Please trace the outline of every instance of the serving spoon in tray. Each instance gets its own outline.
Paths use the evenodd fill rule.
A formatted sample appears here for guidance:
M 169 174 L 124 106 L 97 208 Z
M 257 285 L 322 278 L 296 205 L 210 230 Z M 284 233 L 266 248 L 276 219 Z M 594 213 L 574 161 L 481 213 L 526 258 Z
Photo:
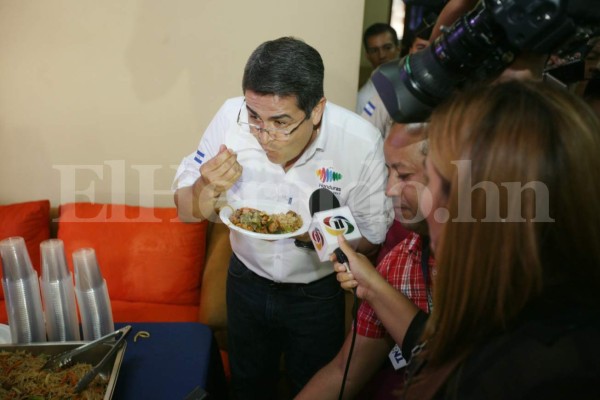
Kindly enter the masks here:
M 90 350 L 100 345 L 109 345 L 112 347 L 99 362 L 79 380 L 74 390 L 75 394 L 83 391 L 89 384 L 100 372 L 113 355 L 121 348 L 124 343 L 126 337 L 131 330 L 131 326 L 128 325 L 124 327 L 74 349 L 68 350 L 53 356 L 43 365 L 41 369 L 58 369 L 67 367 L 73 364 L 73 357 Z M 110 343 L 115 337 L 118 337 L 116 341 Z

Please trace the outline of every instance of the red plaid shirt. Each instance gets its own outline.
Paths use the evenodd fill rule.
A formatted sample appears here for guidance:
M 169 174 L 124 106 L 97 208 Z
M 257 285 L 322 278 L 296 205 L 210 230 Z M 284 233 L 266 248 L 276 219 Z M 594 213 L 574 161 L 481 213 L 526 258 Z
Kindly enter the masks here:
M 378 265 L 377 270 L 392 286 L 403 293 L 416 305 L 425 312 L 429 312 L 428 298 L 431 298 L 431 277 L 435 274 L 434 259 L 430 255 L 429 260 L 428 288 L 426 286 L 421 268 L 422 238 L 417 234 L 411 231 L 406 238 L 392 249 Z M 363 336 L 373 338 L 381 338 L 386 336 L 387 332 L 382 323 L 378 318 L 368 302 L 362 301 L 357 316 L 357 333 Z

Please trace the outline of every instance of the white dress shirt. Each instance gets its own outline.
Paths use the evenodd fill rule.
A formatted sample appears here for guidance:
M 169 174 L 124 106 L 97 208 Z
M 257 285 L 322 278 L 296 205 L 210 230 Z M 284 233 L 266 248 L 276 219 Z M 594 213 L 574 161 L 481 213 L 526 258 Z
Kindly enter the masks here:
M 363 236 L 372 243 L 379 244 L 385 240 L 386 233 L 393 220 L 393 211 L 390 200 L 385 196 L 386 175 L 381 134 L 372 125 L 354 113 L 330 102 L 326 102 L 319 133 L 316 138 L 287 172 L 280 165 L 271 163 L 254 136 L 241 130 L 235 122 L 244 100 L 240 97 L 227 100 L 212 120 L 201 139 L 197 151 L 184 158 L 179 166 L 173 185 L 173 190 L 192 185 L 200 175 L 199 168 L 202 163 L 217 155 L 221 143 L 238 152 L 238 161 L 243 167 L 242 176 L 227 193 L 227 201 L 246 199 L 268 199 L 290 204 L 292 208 L 308 210 L 309 197 L 316 189 L 327 188 L 337 196 L 341 204 L 349 207 Z M 277 282 L 308 283 L 333 273 L 331 262 L 320 263 L 315 251 L 295 247 L 293 238 L 270 241 L 252 238 L 232 230 L 230 236 L 233 250 L 240 260 L 256 274 Z M 241 119 L 247 121 L 247 113 L 242 109 Z

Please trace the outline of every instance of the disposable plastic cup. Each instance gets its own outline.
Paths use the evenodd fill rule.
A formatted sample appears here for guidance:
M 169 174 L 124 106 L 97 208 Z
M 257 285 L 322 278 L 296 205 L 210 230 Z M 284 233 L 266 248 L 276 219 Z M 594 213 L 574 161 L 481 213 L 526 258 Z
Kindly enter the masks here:
M 61 239 L 50 239 L 41 243 L 42 273 L 40 280 L 48 340 L 57 342 L 70 341 L 77 341 L 81 339 L 78 320 L 72 274 L 68 271 L 64 251 L 64 245 Z
M 36 342 L 46 342 L 46 335 L 39 286 L 37 276 L 34 274 L 28 278 L 11 281 L 2 280 L 3 288 L 4 292 L 9 325 L 11 333 L 12 343 L 24 344 Z
M 106 282 L 101 273 L 96 258 L 94 249 L 80 249 L 73 253 L 73 258 L 75 270 L 75 291 L 81 319 L 84 340 L 94 340 L 109 333 L 114 331 L 114 325 L 111 305 Z
M 2 258 L 3 275 L 3 279 L 10 281 L 27 278 L 31 275 L 35 273 L 26 246 L 24 239 L 21 237 L 10 237 L 0 241 L 0 254 Z
M 106 284 L 105 283 L 99 287 L 87 290 L 79 290 L 77 287 L 75 290 L 80 312 L 83 335 L 84 340 L 95 340 L 115 330 L 114 325 L 110 301 Z
M 0 241 L 0 255 L 2 259 L 3 276 L 2 283 L 12 342 L 22 344 L 46 341 L 46 335 L 38 276 L 32 266 L 23 237 L 12 237 Z
M 41 275 L 43 280 L 47 282 L 54 282 L 59 281 L 69 276 L 64 250 L 64 245 L 62 240 L 58 239 L 50 239 L 44 241 L 40 244 L 41 256 Z
M 46 323 L 46 330 L 49 341 L 57 342 L 72 341 L 77 341 L 81 340 L 79 329 L 79 323 L 75 300 L 75 293 L 70 273 L 68 277 L 60 281 L 48 282 L 44 281 L 40 281 L 42 292 L 45 319 Z
M 83 248 L 76 250 L 73 254 L 73 258 L 75 274 L 75 284 L 78 289 L 83 290 L 93 289 L 101 286 L 104 281 L 96 259 L 95 250 L 91 248 Z

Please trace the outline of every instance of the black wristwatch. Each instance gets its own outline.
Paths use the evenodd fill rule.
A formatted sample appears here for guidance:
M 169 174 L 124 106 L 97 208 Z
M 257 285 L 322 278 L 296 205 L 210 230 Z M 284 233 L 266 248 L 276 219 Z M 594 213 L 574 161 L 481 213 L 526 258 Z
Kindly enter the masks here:
M 312 250 L 315 250 L 315 248 L 312 242 L 313 241 L 304 242 L 306 241 L 301 241 L 297 239 L 295 239 L 294 243 L 296 247 Z

